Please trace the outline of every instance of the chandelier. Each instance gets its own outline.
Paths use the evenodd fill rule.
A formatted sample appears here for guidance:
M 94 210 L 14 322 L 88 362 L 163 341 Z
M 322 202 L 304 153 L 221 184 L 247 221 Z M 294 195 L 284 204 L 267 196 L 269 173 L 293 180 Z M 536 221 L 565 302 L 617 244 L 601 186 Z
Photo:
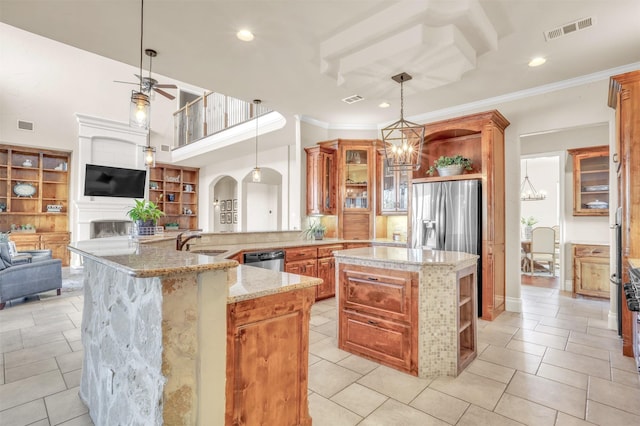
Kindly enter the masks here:
M 404 120 L 403 113 L 403 83 L 412 79 L 410 75 L 404 72 L 391 78 L 400 84 L 401 91 L 400 106 L 400 120 L 386 127 L 381 130 L 385 156 L 386 165 L 389 170 L 414 171 L 420 169 L 420 160 L 424 139 L 424 126 Z
M 525 177 L 522 181 L 520 191 L 521 197 L 521 201 L 540 201 L 546 199 L 546 193 L 543 191 L 537 191 L 533 184 L 531 182 L 528 176 L 528 161 L 525 160 Z

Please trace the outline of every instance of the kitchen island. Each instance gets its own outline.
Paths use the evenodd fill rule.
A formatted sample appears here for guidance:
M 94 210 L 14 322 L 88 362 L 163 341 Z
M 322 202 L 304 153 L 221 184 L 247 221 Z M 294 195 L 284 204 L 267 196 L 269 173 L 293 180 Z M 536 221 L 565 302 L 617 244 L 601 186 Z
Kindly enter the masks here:
M 242 418 L 260 424 L 307 425 L 311 424 L 307 404 L 308 329 L 310 311 L 319 279 L 240 266 L 235 262 L 148 244 L 124 237 L 113 237 L 73 243 L 69 249 L 84 258 L 84 312 L 82 324 L 84 355 L 80 394 L 95 424 L 154 424 L 193 425 L 232 424 Z
M 338 305 L 339 313 L 338 342 L 339 348 L 420 377 L 447 375 L 456 376 L 475 358 L 477 345 L 477 305 L 476 284 L 478 256 L 466 253 L 389 247 L 368 247 L 333 252 L 336 259 Z

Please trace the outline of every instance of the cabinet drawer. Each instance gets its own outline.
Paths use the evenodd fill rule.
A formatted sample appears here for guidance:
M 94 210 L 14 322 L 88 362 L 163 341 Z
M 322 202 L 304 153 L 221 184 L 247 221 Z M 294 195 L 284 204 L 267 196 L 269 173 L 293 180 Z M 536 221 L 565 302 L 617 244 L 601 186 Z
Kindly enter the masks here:
M 358 248 L 371 247 L 371 244 L 369 243 L 362 243 L 352 242 L 350 243 L 346 243 L 346 249 Z
M 317 257 L 320 258 L 333 256 L 333 252 L 337 250 L 341 250 L 344 248 L 343 244 L 332 244 L 334 245 L 330 245 L 318 247 L 318 253 Z
M 348 310 L 342 312 L 340 348 L 381 362 L 386 365 L 417 374 L 417 364 L 412 361 L 412 340 L 411 325 L 390 321 Z
M 341 308 L 367 313 L 399 321 L 412 322 L 412 286 L 414 273 L 394 270 L 390 271 L 374 268 L 357 267 L 349 265 L 340 266 L 340 270 L 342 290 L 341 301 Z M 414 280 L 417 284 L 417 276 Z
M 285 263 L 285 272 L 299 275 L 303 275 L 313 277 L 317 277 L 317 263 L 316 259 L 303 259 L 303 260 L 288 262 Z
M 285 258 L 286 262 L 306 259 L 317 259 L 317 247 L 299 247 L 297 248 L 285 249 Z
M 574 245 L 574 257 L 602 257 L 609 258 L 609 245 Z

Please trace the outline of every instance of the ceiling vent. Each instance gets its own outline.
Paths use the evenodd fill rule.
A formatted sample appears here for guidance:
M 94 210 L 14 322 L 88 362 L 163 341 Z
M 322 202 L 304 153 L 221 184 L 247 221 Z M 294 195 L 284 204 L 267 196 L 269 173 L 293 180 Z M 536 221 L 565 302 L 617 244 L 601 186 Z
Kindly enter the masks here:
M 33 131 L 34 129 L 34 124 L 35 123 L 26 121 L 20 120 L 18 120 L 17 125 L 18 130 Z
M 170 151 L 170 147 L 171 146 L 162 144 L 161 147 L 161 151 L 168 152 Z
M 561 26 L 544 32 L 545 37 L 546 41 L 550 41 L 577 31 L 583 30 L 592 26 L 595 24 L 595 18 L 589 17 L 565 24 Z
M 348 104 L 352 104 L 360 101 L 364 99 L 362 96 L 358 95 L 352 95 L 341 100 L 344 102 Z

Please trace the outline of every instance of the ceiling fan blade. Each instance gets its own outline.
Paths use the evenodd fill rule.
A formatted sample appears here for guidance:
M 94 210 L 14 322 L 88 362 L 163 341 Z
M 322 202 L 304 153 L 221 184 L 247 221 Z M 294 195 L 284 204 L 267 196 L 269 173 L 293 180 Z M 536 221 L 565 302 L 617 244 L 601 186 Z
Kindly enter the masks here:
M 133 75 L 140 80 L 144 79 L 140 76 L 141 75 L 136 74 Z
M 128 82 L 124 81 L 115 80 L 113 81 L 117 83 L 130 84 L 135 85 L 139 85 L 139 83 L 132 82 Z
M 172 95 L 160 89 L 159 89 L 155 86 L 154 86 L 153 90 L 163 96 L 171 100 L 175 99 L 175 96 Z
M 173 84 L 154 84 L 154 88 L 168 88 L 177 89 L 177 86 Z

